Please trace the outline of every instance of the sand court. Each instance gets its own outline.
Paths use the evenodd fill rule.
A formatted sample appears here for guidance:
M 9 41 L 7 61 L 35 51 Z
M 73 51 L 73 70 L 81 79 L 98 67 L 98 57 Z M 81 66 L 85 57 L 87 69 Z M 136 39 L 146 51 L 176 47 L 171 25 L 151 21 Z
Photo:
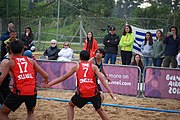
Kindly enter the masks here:
M 116 107 L 108 106 L 103 106 L 104 111 L 106 112 L 110 119 L 111 120 L 164 120 L 180 120 L 180 113 L 161 112 L 159 111 L 141 110 L 137 109 L 125 108 Z M 130 106 L 148 108 L 156 108 L 162 110 L 170 110 L 180 112 L 180 100 L 166 99 L 144 98 L 139 98 L 131 96 L 117 95 L 116 94 L 117 100 L 117 101 L 112 100 L 109 95 L 110 94 L 105 94 L 105 98 L 104 103 L 107 104 L 118 104 L 124 106 Z M 63 102 L 51 100 L 38 99 L 37 104 L 35 110 L 35 120 L 66 120 L 67 118 L 67 108 L 68 102 Z M 92 104 L 87 105 L 81 109 L 75 107 L 75 115 L 74 119 L 77 120 L 100 120 L 100 118 L 98 114 L 93 110 L 93 108 Z M 51 90 L 39 90 L 38 92 L 38 96 L 40 96 L 44 98 L 56 98 L 61 99 L 67 101 L 73 96 L 74 92 L 72 91 L 59 90 L 53 89 L 54 90 L 50 89 Z M 26 109 L 24 103 L 17 111 L 10 113 L 9 118 L 10 116 L 10 120 L 24 120 L 26 117 Z

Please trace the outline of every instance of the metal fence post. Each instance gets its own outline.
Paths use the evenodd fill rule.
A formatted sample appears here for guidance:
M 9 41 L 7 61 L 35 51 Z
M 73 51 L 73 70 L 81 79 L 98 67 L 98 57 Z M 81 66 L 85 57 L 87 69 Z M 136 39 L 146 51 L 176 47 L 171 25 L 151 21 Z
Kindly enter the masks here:
M 41 33 L 41 18 L 39 19 L 38 30 L 38 48 L 40 45 Z
M 0 37 L 2 33 L 2 19 L 0 17 Z
M 0 37 L 2 33 L 2 19 L 0 17 Z M 1 53 L 1 40 L 0 42 L 0 53 Z M 0 55 L 1 55 L 1 54 L 0 54 Z

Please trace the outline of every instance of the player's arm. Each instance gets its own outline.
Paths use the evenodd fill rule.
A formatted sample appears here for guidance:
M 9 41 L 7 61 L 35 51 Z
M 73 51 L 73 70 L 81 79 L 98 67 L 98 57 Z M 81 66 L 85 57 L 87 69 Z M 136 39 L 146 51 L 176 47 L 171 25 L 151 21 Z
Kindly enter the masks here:
M 69 72 L 64 75 L 63 75 L 60 77 L 48 83 L 49 84 L 45 87 L 50 87 L 63 81 L 64 81 L 72 75 L 77 71 L 77 65 L 73 67 Z
M 111 81 L 107 75 L 106 74 L 104 68 L 102 68 L 102 72 L 105 77 L 108 81 L 109 83 Z
M 41 82 L 47 83 L 48 81 L 48 74 L 39 66 L 35 60 L 32 60 L 34 67 L 36 72 L 40 73 L 43 77 L 44 80 Z
M 93 56 L 90 60 L 89 58 L 89 62 L 93 64 L 94 64 L 94 58 Z
M 99 71 L 98 67 L 94 65 L 92 65 L 92 67 L 95 73 L 98 77 L 103 85 L 105 87 L 112 98 L 112 99 L 116 100 L 116 99 L 113 94 L 113 93 L 109 87 L 108 85 L 103 78 L 103 77 Z
M 3 81 L 5 77 L 6 77 L 10 70 L 10 61 L 5 59 L 5 61 L 4 59 L 1 63 L 0 70 L 1 74 L 0 77 L 0 86 Z

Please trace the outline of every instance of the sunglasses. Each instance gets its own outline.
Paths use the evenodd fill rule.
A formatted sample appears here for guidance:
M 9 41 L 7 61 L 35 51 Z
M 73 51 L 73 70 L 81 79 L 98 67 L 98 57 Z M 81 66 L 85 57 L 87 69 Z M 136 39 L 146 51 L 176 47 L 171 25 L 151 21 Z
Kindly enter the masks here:
M 63 45 L 66 46 L 70 46 L 68 45 Z
M 55 43 L 50 43 L 53 44 L 57 44 Z

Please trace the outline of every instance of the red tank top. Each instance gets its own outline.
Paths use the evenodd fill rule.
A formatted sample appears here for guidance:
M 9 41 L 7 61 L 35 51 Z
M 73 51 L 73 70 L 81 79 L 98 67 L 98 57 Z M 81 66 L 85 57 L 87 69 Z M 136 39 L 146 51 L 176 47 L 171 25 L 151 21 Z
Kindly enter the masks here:
M 26 56 L 19 56 L 21 57 L 14 56 L 13 58 L 14 62 L 14 66 L 12 68 L 12 77 L 14 82 L 13 86 L 12 91 L 14 94 L 23 95 L 32 95 L 36 94 L 36 83 L 35 72 L 33 66 L 33 65 Z
M 80 63 L 79 64 L 79 68 L 76 74 L 77 78 L 77 87 L 78 93 L 79 93 L 81 97 L 86 98 L 92 97 L 96 95 L 97 93 L 97 88 L 95 74 L 93 70 L 92 69 L 92 64 L 88 62 L 82 62 Z

